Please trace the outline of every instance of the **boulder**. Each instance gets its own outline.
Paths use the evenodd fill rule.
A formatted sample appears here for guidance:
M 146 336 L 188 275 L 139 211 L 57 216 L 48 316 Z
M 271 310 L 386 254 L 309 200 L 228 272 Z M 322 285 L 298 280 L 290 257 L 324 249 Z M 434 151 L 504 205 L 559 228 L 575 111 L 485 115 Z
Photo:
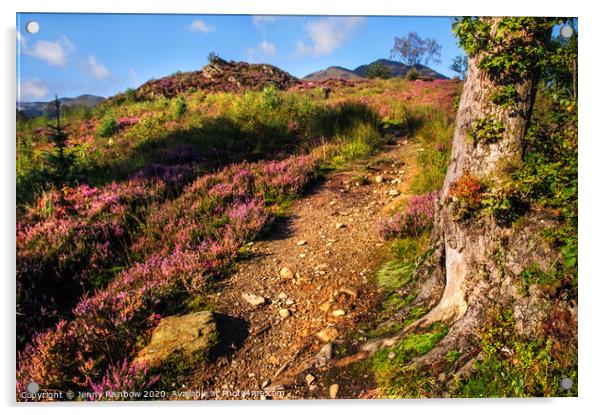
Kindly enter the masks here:
M 149 344 L 140 351 L 136 357 L 136 361 L 141 362 L 145 362 L 151 365 L 155 365 L 161 362 L 175 352 L 180 351 L 189 356 L 199 351 L 208 350 L 214 345 L 217 334 L 217 330 L 214 316 L 212 312 L 206 311 L 202 311 L 185 315 L 164 317 L 153 331 Z

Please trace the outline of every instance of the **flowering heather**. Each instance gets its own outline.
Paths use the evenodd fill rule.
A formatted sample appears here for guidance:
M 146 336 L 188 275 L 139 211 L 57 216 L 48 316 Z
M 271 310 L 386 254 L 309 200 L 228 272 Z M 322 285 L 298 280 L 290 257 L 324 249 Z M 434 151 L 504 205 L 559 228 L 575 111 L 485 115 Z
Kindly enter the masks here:
M 82 298 L 73 310 L 74 319 L 68 322 L 62 321 L 53 329 L 37 334 L 19 355 L 17 392 L 22 391 L 29 380 L 34 379 L 46 388 L 80 390 L 89 385 L 106 391 L 124 377 L 124 382 L 138 381 L 138 374 L 130 374 L 130 367 L 111 368 L 109 358 L 114 360 L 131 359 L 140 345 L 140 339 L 147 339 L 158 322 L 157 314 L 166 315 L 177 313 L 185 299 L 203 291 L 206 280 L 234 259 L 240 247 L 247 241 L 255 237 L 270 217 L 262 195 L 271 194 L 293 196 L 310 177 L 315 166 L 315 160 L 307 157 L 295 157 L 279 162 L 243 163 L 231 166 L 218 173 L 201 177 L 187 187 L 178 198 L 159 205 L 147 217 L 146 234 L 138 238 L 132 249 L 147 254 L 139 256 L 146 259 L 121 272 L 103 289 Z M 94 193 L 92 189 L 81 190 Z
M 407 207 L 403 213 L 397 213 L 390 218 L 383 221 L 380 225 L 379 233 L 383 239 L 390 239 L 395 237 L 407 235 L 410 236 L 416 236 L 429 229 L 433 222 L 438 198 L 438 192 L 433 192 L 423 195 L 413 196 L 409 199 Z
M 136 117 L 122 117 L 117 120 L 117 128 L 120 129 L 124 128 L 127 126 L 129 126 L 137 124 L 140 122 L 140 118 Z
M 110 365 L 101 382 L 97 383 L 89 382 L 93 393 L 89 400 L 124 400 L 124 397 L 113 398 L 113 392 L 119 392 L 123 391 L 132 392 L 140 392 L 146 390 L 154 385 L 159 380 L 159 376 L 147 377 L 149 367 L 144 363 L 134 362 L 130 364 L 124 359 L 121 365 Z M 137 398 L 131 397 L 132 400 Z
M 22 335 L 44 326 L 47 319 L 53 320 L 58 312 L 63 313 L 67 311 L 83 290 L 92 288 L 113 274 L 112 268 L 120 265 L 125 260 L 127 244 L 136 229 L 137 223 L 144 215 L 150 204 L 163 198 L 165 193 L 165 185 L 161 182 L 153 182 L 138 180 L 130 180 L 125 182 L 97 188 L 85 185 L 46 192 L 38 200 L 22 217 L 17 224 L 16 246 L 17 264 L 17 306 L 19 311 L 17 321 L 17 332 Z

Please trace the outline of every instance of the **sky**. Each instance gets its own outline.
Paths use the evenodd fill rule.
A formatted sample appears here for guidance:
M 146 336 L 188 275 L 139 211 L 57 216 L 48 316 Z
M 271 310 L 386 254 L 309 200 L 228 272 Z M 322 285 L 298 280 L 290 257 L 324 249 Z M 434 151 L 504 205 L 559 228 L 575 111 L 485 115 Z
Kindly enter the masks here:
M 55 97 L 73 97 L 83 94 L 111 96 L 130 87 L 135 88 L 150 79 L 163 77 L 178 71 L 198 70 L 206 64 L 208 54 L 213 51 L 226 60 L 268 63 L 279 67 L 298 77 L 335 65 L 352 69 L 380 58 L 389 58 L 394 38 L 404 36 L 413 31 L 425 38 L 434 38 L 442 45 L 441 64 L 430 64 L 432 68 L 449 77 L 455 75 L 449 68 L 453 58 L 462 53 L 451 31 L 452 17 L 371 17 L 292 16 L 204 15 L 141 15 L 22 13 L 17 15 L 17 76 L 19 101 L 46 101 Z M 39 31 L 34 34 L 26 32 L 27 22 L 38 22 Z

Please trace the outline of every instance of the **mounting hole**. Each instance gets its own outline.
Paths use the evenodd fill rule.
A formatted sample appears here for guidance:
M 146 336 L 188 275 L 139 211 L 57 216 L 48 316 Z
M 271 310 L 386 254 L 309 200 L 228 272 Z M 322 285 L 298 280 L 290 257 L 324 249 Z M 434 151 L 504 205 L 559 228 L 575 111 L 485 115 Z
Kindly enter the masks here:
M 561 36 L 568 39 L 569 38 L 573 35 L 573 30 L 571 26 L 565 25 L 560 30 L 560 32 Z
M 27 32 L 31 34 L 37 34 L 40 28 L 39 23 L 35 21 L 29 21 L 31 22 L 27 22 L 25 28 Z

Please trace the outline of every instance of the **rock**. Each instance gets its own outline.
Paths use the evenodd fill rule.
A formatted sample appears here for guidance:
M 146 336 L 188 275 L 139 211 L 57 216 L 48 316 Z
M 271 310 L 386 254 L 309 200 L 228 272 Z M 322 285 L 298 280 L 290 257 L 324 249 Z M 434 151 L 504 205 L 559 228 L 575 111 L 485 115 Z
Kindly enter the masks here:
M 282 278 L 287 279 L 293 279 L 294 277 L 294 272 L 289 268 L 285 266 L 285 267 L 280 268 L 279 272 L 279 276 Z
M 326 344 L 325 344 L 316 355 L 315 358 L 315 364 L 316 368 L 324 367 L 327 363 L 332 357 L 333 350 L 333 346 L 331 342 Z
M 391 359 L 395 358 L 396 354 L 395 353 L 391 351 L 392 352 L 389 352 L 387 356 L 389 360 L 390 359 Z
M 293 305 L 296 302 L 292 299 L 287 299 L 285 302 L 286 305 L 289 306 Z
M 307 244 L 307 241 L 305 240 L 300 240 L 295 243 L 299 246 L 302 246 Z
M 151 365 L 159 364 L 174 352 L 180 350 L 189 356 L 198 351 L 209 350 L 214 344 L 217 334 L 217 329 L 213 313 L 208 311 L 202 311 L 194 313 L 178 316 L 170 316 L 162 318 L 158 326 L 154 329 L 149 344 L 140 351 L 135 360 L 138 362 L 145 362 Z
M 311 385 L 315 379 L 315 378 L 316 377 L 311 374 L 307 374 L 305 377 L 306 383 L 309 385 Z
M 388 194 L 389 196 L 393 196 L 394 197 L 399 195 L 400 194 L 398 190 L 394 189 L 390 189 L 392 190 L 389 190 Z
M 317 385 L 313 384 L 309 386 L 309 391 L 313 391 L 317 389 L 318 387 Z
M 282 300 L 286 300 L 288 297 L 286 293 L 282 292 L 281 291 L 278 295 L 278 299 Z
M 326 328 L 317 333 L 316 335 L 320 341 L 324 343 L 328 343 L 336 339 L 339 335 L 338 330 L 334 327 L 330 326 Z
M 355 288 L 347 286 L 343 286 L 338 289 L 338 294 L 345 294 L 351 296 L 349 297 L 357 298 L 358 296 L 358 290 Z
M 339 385 L 337 384 L 331 384 L 329 388 L 329 395 L 331 399 L 336 399 L 339 389 Z
M 378 183 L 383 183 L 384 181 L 384 180 L 383 176 L 379 175 L 375 177 L 375 182 Z
M 280 309 L 279 312 L 280 317 L 284 319 L 290 316 L 290 311 L 288 309 L 284 308 L 282 309 Z
M 342 223 L 336 223 L 335 228 L 338 229 L 345 228 L 346 226 L 346 224 Z
M 325 302 L 320 306 L 320 310 L 324 312 L 328 312 L 331 306 L 331 303 L 329 302 Z
M 244 300 L 253 306 L 258 306 L 264 304 L 265 304 L 265 298 L 261 296 L 253 294 L 246 294 L 246 293 L 241 296 L 243 300 Z
M 300 258 L 305 258 L 306 256 L 306 254 L 304 253 L 300 254 L 299 255 Z
M 341 309 L 337 309 L 332 312 L 332 315 L 335 317 L 339 317 L 345 315 L 345 311 Z

